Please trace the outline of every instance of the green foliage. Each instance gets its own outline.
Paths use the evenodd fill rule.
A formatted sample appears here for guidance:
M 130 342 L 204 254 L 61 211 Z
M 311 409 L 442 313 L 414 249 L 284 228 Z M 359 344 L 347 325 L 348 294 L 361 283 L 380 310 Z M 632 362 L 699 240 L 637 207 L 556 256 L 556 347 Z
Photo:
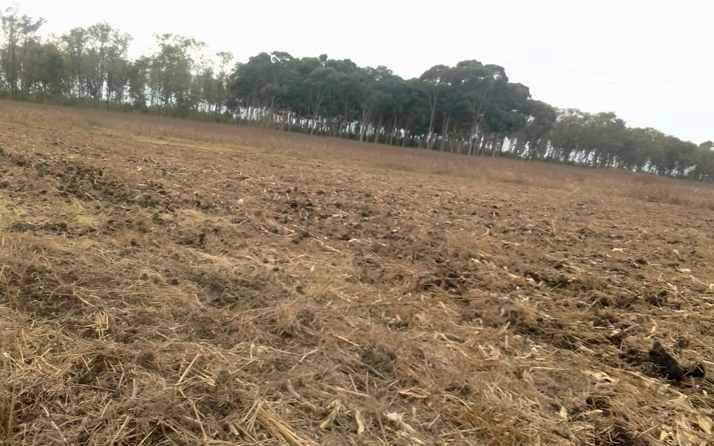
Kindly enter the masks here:
M 504 156 L 608 168 L 616 168 L 714 182 L 714 143 L 692 144 L 651 129 L 631 128 L 613 113 L 590 114 L 571 109 L 559 110 L 543 102 L 532 99 L 528 86 L 510 81 L 503 67 L 465 59 L 454 66 L 436 65 L 414 79 L 402 79 L 386 67 L 360 67 L 348 59 L 332 59 L 324 54 L 314 57 L 296 58 L 285 52 L 261 53 L 231 67 L 233 55 L 227 52 L 205 55 L 205 44 L 190 37 L 168 34 L 156 35 L 157 50 L 152 54 L 131 61 L 126 54 L 132 37 L 104 23 L 75 28 L 58 38 L 42 39 L 36 36 L 44 21 L 19 14 L 15 7 L 0 12 L 0 94 L 18 99 L 138 110 L 143 112 L 224 122 L 244 122 L 308 133 L 474 155 Z
M 16 98 L 24 96 L 27 86 L 23 85 L 24 75 L 24 70 L 28 64 L 28 54 L 31 48 L 38 44 L 36 34 L 39 29 L 44 23 L 43 19 L 33 19 L 25 15 L 19 15 L 17 7 L 9 7 L 0 14 L 0 23 L 4 40 L 4 44 L 0 52 L 1 57 L 2 75 L 3 86 Z

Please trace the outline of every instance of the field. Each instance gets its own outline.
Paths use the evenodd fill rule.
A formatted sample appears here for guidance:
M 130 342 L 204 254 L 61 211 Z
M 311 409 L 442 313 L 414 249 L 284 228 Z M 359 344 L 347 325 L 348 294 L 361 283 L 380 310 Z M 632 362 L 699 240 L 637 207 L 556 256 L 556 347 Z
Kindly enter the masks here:
M 714 187 L 628 173 L 486 158 L 470 158 L 253 128 L 0 102 L 0 445 L 623 445 L 702 445 L 714 442 L 714 380 Z

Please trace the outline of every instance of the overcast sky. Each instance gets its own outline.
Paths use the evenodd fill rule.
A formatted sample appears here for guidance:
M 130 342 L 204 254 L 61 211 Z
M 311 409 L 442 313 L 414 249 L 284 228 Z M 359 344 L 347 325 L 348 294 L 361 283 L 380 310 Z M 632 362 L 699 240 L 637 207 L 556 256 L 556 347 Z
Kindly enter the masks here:
M 631 126 L 652 127 L 699 144 L 714 137 L 714 3 L 707 0 L 662 1 L 658 0 L 489 0 L 437 0 L 418 6 L 415 1 L 369 0 L 346 1 L 332 0 L 173 1 L 127 0 L 112 2 L 97 0 L 20 0 L 20 11 L 47 19 L 43 32 L 60 34 L 73 27 L 104 21 L 134 36 L 131 57 L 143 54 L 151 47 L 154 33 L 175 33 L 189 35 L 207 43 L 212 51 L 229 50 L 242 62 L 259 52 L 286 51 L 298 57 L 326 54 L 333 58 L 349 58 L 363 66 L 385 65 L 404 78 L 417 76 L 436 63 L 452 65 L 461 60 L 472 59 L 504 66 L 511 80 L 530 86 L 533 97 L 559 107 L 575 107 L 589 112 L 614 111 Z M 9 6 L 9 0 L 0 0 L 0 5 Z

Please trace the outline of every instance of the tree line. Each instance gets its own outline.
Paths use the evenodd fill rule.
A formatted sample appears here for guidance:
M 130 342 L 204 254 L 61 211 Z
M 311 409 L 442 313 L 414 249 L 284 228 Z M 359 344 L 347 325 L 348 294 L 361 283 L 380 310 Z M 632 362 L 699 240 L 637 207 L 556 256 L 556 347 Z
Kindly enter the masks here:
M 127 55 L 132 37 L 105 23 L 75 28 L 60 36 L 39 37 L 44 20 L 21 15 L 15 7 L 0 12 L 0 97 L 46 103 L 102 107 L 179 117 L 251 124 L 300 132 L 468 155 L 497 156 L 620 169 L 714 182 L 714 144 L 710 141 L 697 145 L 649 128 L 632 128 L 613 113 L 588 113 L 575 109 L 560 109 L 532 98 L 528 86 L 510 81 L 503 67 L 468 59 L 453 66 L 436 65 L 415 79 L 404 79 L 385 67 L 361 67 L 348 59 L 332 59 L 326 56 L 296 58 L 285 52 L 261 53 L 244 62 L 234 63 L 231 52 L 207 53 L 205 44 L 191 37 L 169 34 L 157 35 L 155 52 L 132 60 Z

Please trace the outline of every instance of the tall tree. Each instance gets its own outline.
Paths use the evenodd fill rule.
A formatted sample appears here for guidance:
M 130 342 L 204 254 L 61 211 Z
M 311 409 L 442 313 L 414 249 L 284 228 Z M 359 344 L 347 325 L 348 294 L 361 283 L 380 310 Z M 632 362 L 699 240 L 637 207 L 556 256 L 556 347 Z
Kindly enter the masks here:
M 426 71 L 420 78 L 424 86 L 424 90 L 427 96 L 430 113 L 429 116 L 429 129 L 427 139 L 427 148 L 431 150 L 434 140 L 434 131 L 437 111 L 439 106 L 439 102 L 442 98 L 445 90 L 449 83 L 451 75 L 451 69 L 444 65 L 437 65 Z
M 85 89 L 83 65 L 85 48 L 88 36 L 87 32 L 84 28 L 78 27 L 72 29 L 61 37 L 64 47 L 67 60 L 68 58 L 71 73 L 72 93 L 79 98 L 85 97 Z
M 234 58 L 234 56 L 231 52 L 223 51 L 216 54 L 218 61 L 218 75 L 216 81 L 216 87 L 214 107 L 214 111 L 217 113 L 223 110 L 227 104 L 229 99 L 228 96 L 228 73 L 227 69 L 229 65 Z
M 23 65 L 23 84 L 28 93 L 37 98 L 41 98 L 44 103 L 48 102 L 49 98 L 59 98 L 67 92 L 68 83 L 68 75 L 63 55 L 56 43 L 52 42 L 41 43 L 35 42 L 29 46 Z
M 199 65 L 200 51 L 204 48 L 205 44 L 190 37 L 170 34 L 162 34 L 157 36 L 158 51 L 150 58 L 149 81 L 149 86 L 153 90 L 152 103 L 160 106 L 165 114 L 170 114 L 173 107 L 179 116 L 185 116 L 198 105 L 190 94 L 192 79 Z
M 147 83 L 149 68 L 152 62 L 147 57 L 142 57 L 130 64 L 127 69 L 128 87 L 128 98 L 130 101 L 133 109 L 141 110 L 145 110 L 147 106 Z
M 361 67 L 348 59 L 331 59 L 326 55 L 296 58 L 285 52 L 261 53 L 231 67 L 233 55 L 227 51 L 208 56 L 203 43 L 190 37 L 171 34 L 156 35 L 157 50 L 151 54 L 130 61 L 127 55 L 131 37 L 106 23 L 74 28 L 57 39 L 37 36 L 44 21 L 20 14 L 15 6 L 0 12 L 0 94 L 17 99 L 89 104 L 161 114 L 249 122 L 309 133 L 446 151 L 463 154 L 501 156 L 622 169 L 714 182 L 714 142 L 697 145 L 651 129 L 631 128 L 613 113 L 588 113 L 574 109 L 558 109 L 532 98 L 528 86 L 510 81 L 503 67 L 474 60 L 459 61 L 455 66 L 435 65 L 416 78 L 404 80 L 386 67 Z
M 26 15 L 20 15 L 17 6 L 6 8 L 0 15 L 0 23 L 5 40 L 5 44 L 1 54 L 2 58 L 2 72 L 5 84 L 13 97 L 18 97 L 21 89 L 21 81 L 22 65 L 27 54 L 29 46 L 35 41 L 37 32 L 45 22 L 42 18 L 34 19 Z
M 132 37 L 115 29 L 105 22 L 90 26 L 86 31 L 83 56 L 86 90 L 93 100 L 99 101 L 105 98 L 105 88 L 111 72 L 116 75 L 124 76 L 114 71 L 126 65 L 125 57 Z

